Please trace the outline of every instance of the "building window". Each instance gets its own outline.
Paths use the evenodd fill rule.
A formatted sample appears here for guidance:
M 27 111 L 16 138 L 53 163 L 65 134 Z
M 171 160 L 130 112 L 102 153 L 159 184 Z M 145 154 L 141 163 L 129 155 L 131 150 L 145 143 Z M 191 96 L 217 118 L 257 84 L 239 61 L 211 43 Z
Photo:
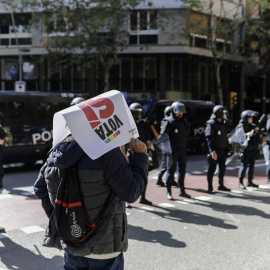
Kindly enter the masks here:
M 147 10 L 149 11 L 143 10 L 135 11 L 130 12 L 129 29 L 130 31 L 129 44 L 139 45 L 140 44 L 157 44 L 158 42 L 158 30 L 157 15 L 157 11 L 155 10 Z
M 156 68 L 156 58 L 137 58 L 133 59 L 125 58 L 121 62 L 121 87 L 120 87 L 122 91 L 139 92 L 151 92 L 156 91 L 157 87 Z
M 5 13 L 7 14 L 0 14 L 0 46 L 5 46 L 28 45 L 32 45 L 32 41 L 31 24 L 30 25 L 31 18 L 31 14 L 29 13 L 17 13 L 13 14 L 13 19 L 11 14 L 9 13 Z

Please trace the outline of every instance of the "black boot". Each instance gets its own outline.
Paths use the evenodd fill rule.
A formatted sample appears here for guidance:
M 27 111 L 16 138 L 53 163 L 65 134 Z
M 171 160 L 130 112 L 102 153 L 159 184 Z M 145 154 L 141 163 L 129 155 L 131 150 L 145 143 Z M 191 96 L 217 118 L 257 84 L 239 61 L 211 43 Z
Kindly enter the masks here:
M 246 188 L 243 183 L 243 179 L 239 179 L 239 188 L 242 189 L 246 189 Z
M 0 228 L 0 233 L 5 233 L 5 228 L 1 227 Z
M 191 198 L 191 196 L 185 192 L 185 188 L 183 187 L 181 187 L 180 190 L 179 196 L 181 196 L 187 198 Z
M 0 188 L 3 188 L 3 179 L 4 178 L 0 177 Z
M 259 186 L 253 183 L 252 180 L 248 180 L 248 182 L 247 186 L 249 187 L 253 187 L 258 188 Z
M 167 187 L 167 194 L 166 198 L 169 200 L 173 200 L 173 198 L 171 194 L 171 187 Z
M 208 183 L 208 188 L 207 193 L 211 194 L 215 194 L 214 190 L 213 189 L 212 183 Z
M 159 174 L 158 179 L 156 183 L 156 185 L 161 185 L 159 186 L 164 187 L 164 184 L 162 180 L 162 175 L 160 175 Z

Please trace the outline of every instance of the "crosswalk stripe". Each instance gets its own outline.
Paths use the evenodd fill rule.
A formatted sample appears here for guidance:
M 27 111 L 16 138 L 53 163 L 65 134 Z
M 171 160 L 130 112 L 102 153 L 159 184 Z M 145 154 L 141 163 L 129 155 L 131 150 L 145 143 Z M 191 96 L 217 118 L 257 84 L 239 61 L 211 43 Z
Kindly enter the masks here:
M 0 194 L 0 199 L 7 199 L 15 197 L 14 196 L 10 194 Z
M 42 227 L 38 226 L 31 226 L 22 228 L 19 229 L 28 234 L 29 234 L 37 232 L 45 231 L 44 230 Z
M 213 199 L 211 197 L 207 196 L 197 196 L 199 197 L 195 197 L 194 199 L 203 201 L 207 201 Z
M 162 204 L 158 204 L 158 206 L 168 208 L 175 207 L 175 205 L 168 203 L 160 203 Z

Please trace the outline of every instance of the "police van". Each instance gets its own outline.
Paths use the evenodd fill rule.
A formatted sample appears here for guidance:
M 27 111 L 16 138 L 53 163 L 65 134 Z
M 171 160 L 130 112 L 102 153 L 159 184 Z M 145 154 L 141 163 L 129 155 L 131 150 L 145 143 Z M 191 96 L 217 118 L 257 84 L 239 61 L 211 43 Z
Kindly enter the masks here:
M 67 93 L 37 92 L 26 91 L 28 92 L 0 91 L 0 110 L 3 116 L 4 122 L 4 127 L 8 134 L 5 140 L 4 147 L 4 159 L 3 163 L 14 163 L 18 162 L 29 163 L 33 163 L 38 160 L 45 160 L 52 145 L 52 131 L 53 117 L 54 113 L 70 106 L 70 103 L 73 98 L 79 96 L 87 98 L 81 94 Z
M 138 101 L 143 106 L 144 110 L 144 116 L 149 122 L 152 133 L 153 139 L 158 137 L 160 131 L 160 127 L 161 121 L 164 117 L 164 111 L 166 107 L 171 105 L 174 101 L 179 101 L 185 105 L 186 111 L 185 116 L 189 122 L 191 126 L 189 135 L 188 140 L 188 150 L 193 151 L 200 153 L 206 153 L 207 147 L 204 135 L 205 123 L 210 117 L 214 106 L 215 106 L 214 102 L 210 101 L 192 100 L 160 100 L 148 99 L 150 100 Z

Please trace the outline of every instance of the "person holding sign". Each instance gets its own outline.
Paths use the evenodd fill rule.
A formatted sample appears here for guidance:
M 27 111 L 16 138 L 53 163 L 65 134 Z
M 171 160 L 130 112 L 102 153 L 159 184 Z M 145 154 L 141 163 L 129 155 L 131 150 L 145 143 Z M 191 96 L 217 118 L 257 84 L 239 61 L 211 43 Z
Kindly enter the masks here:
M 41 169 L 38 177 L 34 186 L 35 193 L 41 201 L 46 214 L 49 218 L 53 213 L 54 201 L 57 191 L 58 169 L 65 169 L 71 166 L 77 166 L 83 201 L 89 223 L 101 214 L 99 223 L 95 228 L 92 234 L 85 241 L 74 244 L 60 239 L 59 235 L 52 235 L 48 227 L 43 246 L 54 247 L 65 250 L 64 261 L 64 269 L 109 269 L 120 270 L 124 269 L 124 263 L 123 254 L 128 248 L 127 222 L 125 202 L 133 203 L 137 200 L 146 186 L 147 181 L 148 161 L 147 148 L 145 144 L 134 137 L 138 137 L 137 129 L 131 114 L 121 93 L 117 91 L 111 91 L 99 96 L 68 108 L 55 114 L 53 131 L 54 135 L 53 149 L 47 161 Z M 133 154 L 129 164 L 119 147 L 128 142 Z M 103 212 L 103 206 L 109 197 L 111 201 Z

